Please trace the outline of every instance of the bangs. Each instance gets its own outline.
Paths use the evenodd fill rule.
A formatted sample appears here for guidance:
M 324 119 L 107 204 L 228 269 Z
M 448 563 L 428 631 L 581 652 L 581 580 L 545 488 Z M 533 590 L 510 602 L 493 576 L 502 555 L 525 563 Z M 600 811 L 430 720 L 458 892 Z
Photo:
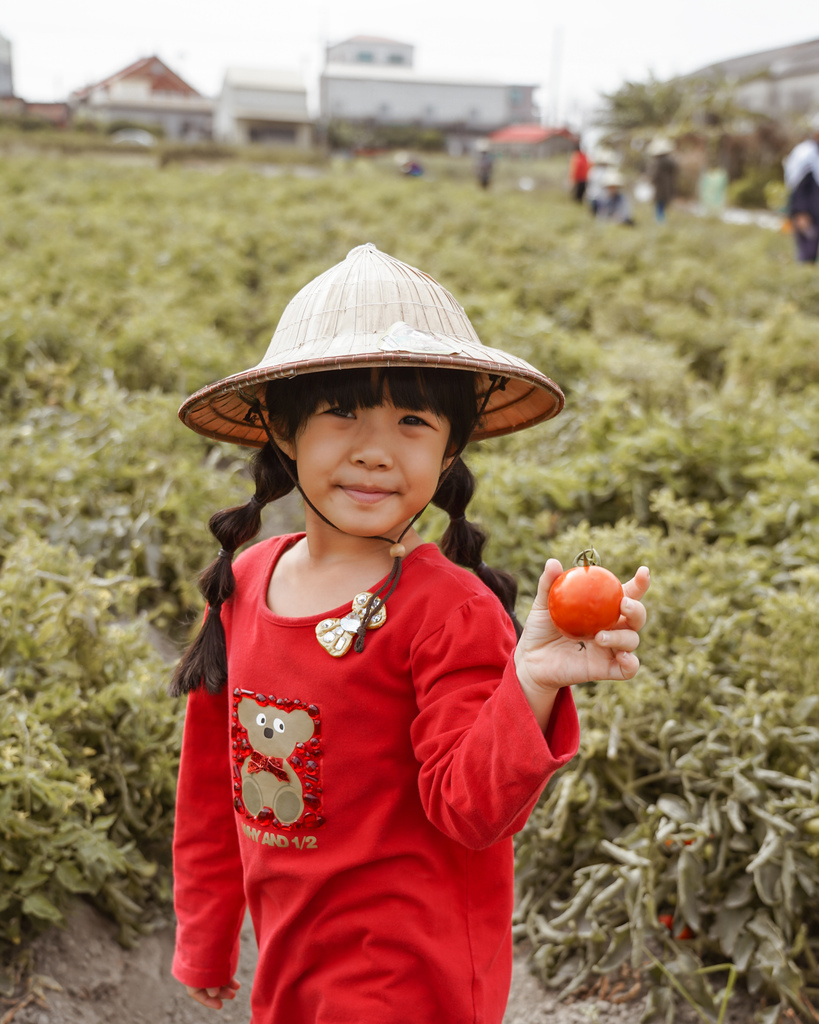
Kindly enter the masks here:
M 473 428 L 477 409 L 476 376 L 472 371 L 417 367 L 380 367 L 322 371 L 269 381 L 266 390 L 266 403 L 269 419 L 288 440 L 294 439 L 305 422 L 318 408 L 325 404 L 349 410 L 372 408 L 388 402 L 398 408 L 421 412 L 427 411 L 446 419 L 450 425 L 450 440 L 458 447 L 465 443 Z

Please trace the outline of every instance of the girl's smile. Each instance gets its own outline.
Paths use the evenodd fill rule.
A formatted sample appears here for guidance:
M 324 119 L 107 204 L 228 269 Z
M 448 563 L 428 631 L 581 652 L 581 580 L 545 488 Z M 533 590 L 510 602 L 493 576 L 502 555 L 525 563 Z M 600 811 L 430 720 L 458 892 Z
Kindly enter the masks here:
M 390 495 L 394 492 L 381 489 L 370 489 L 362 487 L 353 487 L 347 486 L 342 488 L 351 499 L 366 504 L 374 504 Z

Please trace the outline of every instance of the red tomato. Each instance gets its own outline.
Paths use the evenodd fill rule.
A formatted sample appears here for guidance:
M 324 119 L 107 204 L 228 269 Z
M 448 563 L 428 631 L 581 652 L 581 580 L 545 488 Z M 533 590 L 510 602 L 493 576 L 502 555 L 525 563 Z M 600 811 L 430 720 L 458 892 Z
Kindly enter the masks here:
M 693 932 L 686 924 L 679 932 L 675 937 L 679 940 L 686 941 L 695 938 L 695 936 Z
M 624 595 L 622 586 L 614 574 L 599 565 L 580 565 L 566 571 L 553 583 L 549 593 L 548 608 L 553 624 L 567 637 L 578 639 L 590 639 L 599 631 L 613 628 L 620 618 L 620 605 Z
M 669 913 L 658 915 L 658 922 L 666 927 L 670 932 L 673 929 L 674 915 Z

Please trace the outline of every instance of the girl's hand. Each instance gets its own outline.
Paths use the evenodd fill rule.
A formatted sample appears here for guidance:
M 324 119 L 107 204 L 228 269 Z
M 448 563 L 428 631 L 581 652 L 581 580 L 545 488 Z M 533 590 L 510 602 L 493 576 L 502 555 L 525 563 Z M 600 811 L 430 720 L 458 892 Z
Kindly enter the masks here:
M 535 703 L 542 704 L 544 696 L 551 704 L 559 688 L 578 683 L 601 679 L 623 680 L 633 678 L 639 667 L 639 661 L 634 652 L 639 644 L 639 631 L 646 622 L 646 610 L 641 600 L 651 584 L 648 567 L 640 567 L 633 578 L 625 584 L 620 619 L 613 629 L 597 633 L 593 640 L 580 641 L 566 637 L 554 626 L 548 611 L 548 594 L 552 584 L 564 570 L 557 559 L 549 559 L 540 578 L 536 597 L 515 653 L 515 661 L 518 678 L 530 703 L 537 714 Z
M 208 1008 L 221 1009 L 223 1005 L 223 1000 L 231 1000 L 235 998 L 236 992 L 240 987 L 240 983 L 235 978 L 230 980 L 227 985 L 204 988 L 196 988 L 189 986 L 185 986 L 188 994 L 193 1000 Z

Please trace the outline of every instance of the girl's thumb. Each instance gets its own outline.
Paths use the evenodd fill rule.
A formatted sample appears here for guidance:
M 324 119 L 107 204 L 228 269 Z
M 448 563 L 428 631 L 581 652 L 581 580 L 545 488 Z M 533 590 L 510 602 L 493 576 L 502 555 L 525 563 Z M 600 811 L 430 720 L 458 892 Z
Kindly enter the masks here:
M 546 561 L 543 572 L 539 580 L 536 596 L 533 605 L 533 609 L 546 609 L 548 606 L 548 596 L 552 583 L 561 575 L 563 571 L 561 563 L 557 559 L 551 558 Z

